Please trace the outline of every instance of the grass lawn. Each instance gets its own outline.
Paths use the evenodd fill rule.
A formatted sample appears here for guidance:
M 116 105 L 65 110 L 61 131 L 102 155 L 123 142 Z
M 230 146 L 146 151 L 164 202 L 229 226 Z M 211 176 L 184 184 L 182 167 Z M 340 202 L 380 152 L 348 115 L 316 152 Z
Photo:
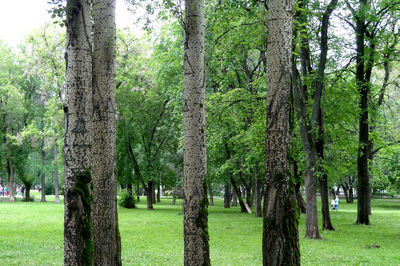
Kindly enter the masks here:
M 383 200 L 373 199 L 372 206 L 371 226 L 355 226 L 357 204 L 339 204 L 339 211 L 331 213 L 333 225 L 337 229 L 333 232 L 321 231 L 322 240 L 312 240 L 304 239 L 304 214 L 300 220 L 301 261 L 303 265 L 400 265 L 400 200 Z M 0 201 L 0 265 L 63 265 L 63 206 L 50 202 L 18 202 L 12 203 Z M 171 206 L 171 199 L 163 199 L 161 203 L 155 204 L 155 211 L 146 211 L 145 199 L 133 210 L 119 208 L 119 223 L 122 241 L 122 257 L 124 265 L 183 265 L 183 247 L 182 226 L 183 216 L 179 214 L 181 207 L 181 201 L 177 201 L 177 205 Z M 262 219 L 246 214 L 239 213 L 239 208 L 224 209 L 222 201 L 216 200 L 216 205 L 209 208 L 209 222 L 211 261 L 213 265 L 262 265 L 261 250 Z M 367 248 L 375 243 L 381 248 Z

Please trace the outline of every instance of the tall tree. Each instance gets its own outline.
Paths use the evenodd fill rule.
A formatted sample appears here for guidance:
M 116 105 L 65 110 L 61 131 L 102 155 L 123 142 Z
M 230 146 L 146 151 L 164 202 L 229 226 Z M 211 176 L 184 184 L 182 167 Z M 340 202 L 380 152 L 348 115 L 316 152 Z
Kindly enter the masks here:
M 291 110 L 289 99 L 291 94 L 292 58 L 293 17 L 294 1 L 269 0 L 268 28 L 267 73 L 267 116 L 266 139 L 266 163 L 263 215 L 263 265 L 300 265 L 300 254 L 298 234 L 298 216 L 295 185 L 291 172 L 289 162 L 291 155 L 291 138 L 289 132 L 290 127 L 289 123 Z
M 65 58 L 66 62 L 66 103 L 64 107 L 65 119 L 64 155 L 65 195 L 64 202 L 65 207 L 64 220 L 64 265 L 93 265 L 93 251 L 92 230 L 91 211 L 92 197 L 89 187 L 91 180 L 90 164 L 91 166 L 92 124 L 92 58 L 91 53 L 92 49 L 91 36 L 91 13 L 90 2 L 85 0 L 68 0 L 66 7 L 66 15 L 67 37 Z
M 118 227 L 118 220 L 116 202 L 116 195 L 117 191 L 115 170 L 116 164 L 116 114 L 115 91 L 115 48 L 116 38 L 115 15 L 115 0 L 98 0 L 93 2 L 93 86 L 93 134 L 92 157 L 93 204 L 92 211 L 94 252 L 94 265 L 121 265 L 120 242 Z
M 204 50 L 205 16 L 205 5 L 204 0 L 185 0 L 185 7 L 184 30 L 185 31 L 184 50 L 184 201 L 183 205 L 184 221 L 184 265 L 210 265 L 208 225 L 208 204 L 206 175 L 207 171 L 206 142 L 205 92 L 205 73 Z

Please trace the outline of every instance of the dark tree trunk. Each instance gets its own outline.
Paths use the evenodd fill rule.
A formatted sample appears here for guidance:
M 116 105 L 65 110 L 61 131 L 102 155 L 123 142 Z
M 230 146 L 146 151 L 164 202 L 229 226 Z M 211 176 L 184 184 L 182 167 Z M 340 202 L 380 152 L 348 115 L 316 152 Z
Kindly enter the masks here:
M 234 192 L 236 195 L 239 202 L 239 204 L 241 208 L 241 212 L 245 213 L 247 210 L 244 202 L 242 196 L 241 192 L 240 187 L 238 187 L 232 175 L 230 173 L 230 179 Z
M 25 189 L 25 198 L 24 200 L 28 202 L 31 201 L 30 192 L 31 188 L 31 184 L 29 183 L 24 183 Z
M 368 169 L 369 147 L 368 103 L 369 89 L 369 80 L 366 79 L 365 74 L 365 38 L 367 26 L 365 22 L 364 9 L 367 5 L 367 0 L 359 0 L 360 7 L 355 16 L 356 24 L 356 49 L 357 53 L 356 58 L 356 80 L 360 97 L 359 102 L 360 111 L 359 118 L 359 144 L 357 160 L 358 191 L 357 212 L 357 224 L 362 224 L 369 225 L 369 211 L 368 207 L 369 185 L 369 173 Z
M 149 210 L 153 210 L 153 181 L 148 181 L 146 193 L 147 201 L 147 209 Z
M 229 185 L 227 183 L 224 187 L 224 208 L 230 208 L 231 194 L 231 190 Z
M 262 202 L 262 181 L 258 178 L 257 177 L 255 184 L 255 216 L 258 217 L 262 217 L 261 200 Z
M 327 177 L 325 174 L 320 180 L 320 192 L 321 196 L 322 212 L 322 226 L 323 230 L 335 230 L 331 222 L 330 215 L 330 207 L 329 203 L 328 186 Z
M 54 160 L 54 177 L 55 195 L 55 201 L 56 203 L 60 203 L 59 194 L 59 185 L 58 170 L 57 159 L 58 153 L 58 149 L 56 145 L 55 144 L 53 148 Z
M 347 184 L 345 183 L 343 183 L 342 186 L 345 196 L 346 200 L 346 203 L 350 203 L 349 194 L 349 189 Z
M 352 185 L 350 185 L 349 190 L 349 203 L 353 203 L 354 201 L 354 196 L 353 189 Z
M 41 154 L 42 162 L 41 179 L 41 202 L 46 202 L 45 185 L 45 155 L 44 144 L 44 137 L 42 137 L 41 142 Z
M 215 205 L 214 204 L 213 194 L 212 187 L 211 182 L 208 186 L 209 196 L 210 201 L 209 199 L 209 205 L 211 206 Z

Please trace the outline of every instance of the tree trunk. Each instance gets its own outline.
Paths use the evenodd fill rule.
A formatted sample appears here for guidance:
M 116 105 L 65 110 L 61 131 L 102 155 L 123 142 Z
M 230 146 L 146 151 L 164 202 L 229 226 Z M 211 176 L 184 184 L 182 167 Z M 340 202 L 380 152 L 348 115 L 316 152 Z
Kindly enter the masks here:
M 31 184 L 29 183 L 24 183 L 25 187 L 25 200 L 26 202 L 30 202 L 31 201 L 30 192 L 31 188 Z
M 354 202 L 354 198 L 353 189 L 352 185 L 350 185 L 349 190 L 349 203 L 353 203 Z
M 290 146 L 291 139 L 289 134 L 290 108 L 289 100 L 291 93 L 291 63 L 293 31 L 292 30 L 294 1 L 269 0 L 268 26 L 267 77 L 267 85 L 268 89 L 267 100 L 266 152 L 266 163 L 263 215 L 263 238 L 262 243 L 263 265 L 300 265 L 300 256 L 298 232 L 298 215 L 294 184 L 290 180 L 289 168 Z
M 127 185 L 127 193 L 131 198 L 133 195 L 133 191 L 132 184 L 130 183 L 128 184 Z
M 65 58 L 66 62 L 66 104 L 64 108 L 65 128 L 64 151 L 65 198 L 64 219 L 64 265 L 93 265 L 93 252 L 91 210 L 91 195 L 89 187 L 91 182 L 91 174 L 90 170 L 91 164 L 92 128 L 92 67 L 90 27 L 91 23 L 90 16 L 90 2 L 81 0 L 69 0 L 66 9 L 67 42 Z
M 184 198 L 183 202 L 184 224 L 184 265 L 210 265 L 208 225 L 208 212 L 207 208 L 208 204 L 206 179 L 207 169 L 206 142 L 205 90 L 205 65 L 204 42 L 205 20 L 205 5 L 204 0 L 185 0 L 185 7 L 184 30 L 185 34 L 184 45 Z
M 15 193 L 14 184 L 15 180 L 14 175 L 14 168 L 10 154 L 8 154 L 7 164 L 8 182 L 8 190 L 9 200 L 10 202 L 14 202 L 15 200 Z
M 41 140 L 41 154 L 42 162 L 41 179 L 41 202 L 46 202 L 45 185 L 45 152 L 44 148 L 45 144 L 44 141 L 44 137 L 42 137 Z
M 258 217 L 262 217 L 261 200 L 262 202 L 262 181 L 257 177 L 255 184 L 255 192 L 254 190 L 255 196 L 255 216 Z
M 58 170 L 57 159 L 58 153 L 58 149 L 57 145 L 54 145 L 53 149 L 54 161 L 53 159 L 54 165 L 54 177 L 55 195 L 55 201 L 57 204 L 60 203 L 59 192 L 59 185 Z
M 116 111 L 115 92 L 116 88 L 115 81 L 115 49 L 116 37 L 115 14 L 115 0 L 104 0 L 100 1 L 93 1 L 93 112 L 93 135 L 94 139 L 92 151 L 93 201 L 92 217 L 93 221 L 94 265 L 121 265 L 120 248 L 121 244 L 118 242 L 117 211 L 116 207 L 117 185 L 115 172 L 116 162 Z
M 157 202 L 160 202 L 161 192 L 161 181 L 158 182 L 157 198 Z
M 148 181 L 146 192 L 147 204 L 147 210 L 153 210 L 153 192 L 154 190 L 153 188 L 154 184 L 153 186 L 153 181 Z
M 327 176 L 324 174 L 321 178 L 319 182 L 320 186 L 321 201 L 322 209 L 322 226 L 323 230 L 335 230 L 332 224 L 330 216 L 330 207 L 328 191 L 328 185 Z
M 231 190 L 229 185 L 227 184 L 225 184 L 224 189 L 224 208 L 230 208 L 231 194 Z
M 211 182 L 208 187 L 209 197 L 209 204 L 210 206 L 214 206 L 214 203 L 213 194 Z
M 359 0 L 360 6 L 355 18 L 356 22 L 356 52 L 357 50 L 356 59 L 356 81 L 360 97 L 359 102 L 360 111 L 359 118 L 359 144 L 357 160 L 358 192 L 358 199 L 357 203 L 358 211 L 356 224 L 362 224 L 369 225 L 369 212 L 368 207 L 369 173 L 368 169 L 369 147 L 368 103 L 369 89 L 368 81 L 365 77 L 365 38 L 367 26 L 365 22 L 364 9 L 367 5 L 367 0 Z
M 230 194 L 233 194 L 232 198 L 232 202 L 231 206 L 233 207 L 237 207 L 238 198 L 236 193 L 234 192 Z
M 348 191 L 349 193 L 349 189 L 346 183 L 343 183 L 342 186 L 345 196 L 346 200 L 346 203 L 350 203 L 349 195 Z

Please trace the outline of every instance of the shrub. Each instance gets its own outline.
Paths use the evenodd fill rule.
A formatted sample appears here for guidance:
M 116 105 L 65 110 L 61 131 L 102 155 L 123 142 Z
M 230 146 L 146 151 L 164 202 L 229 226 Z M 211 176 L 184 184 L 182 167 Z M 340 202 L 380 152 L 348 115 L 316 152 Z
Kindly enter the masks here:
M 136 206 L 136 200 L 135 195 L 132 194 L 132 195 L 129 194 L 124 191 L 123 191 L 121 195 L 121 199 L 119 200 L 119 204 L 121 207 L 128 208 L 135 208 Z

